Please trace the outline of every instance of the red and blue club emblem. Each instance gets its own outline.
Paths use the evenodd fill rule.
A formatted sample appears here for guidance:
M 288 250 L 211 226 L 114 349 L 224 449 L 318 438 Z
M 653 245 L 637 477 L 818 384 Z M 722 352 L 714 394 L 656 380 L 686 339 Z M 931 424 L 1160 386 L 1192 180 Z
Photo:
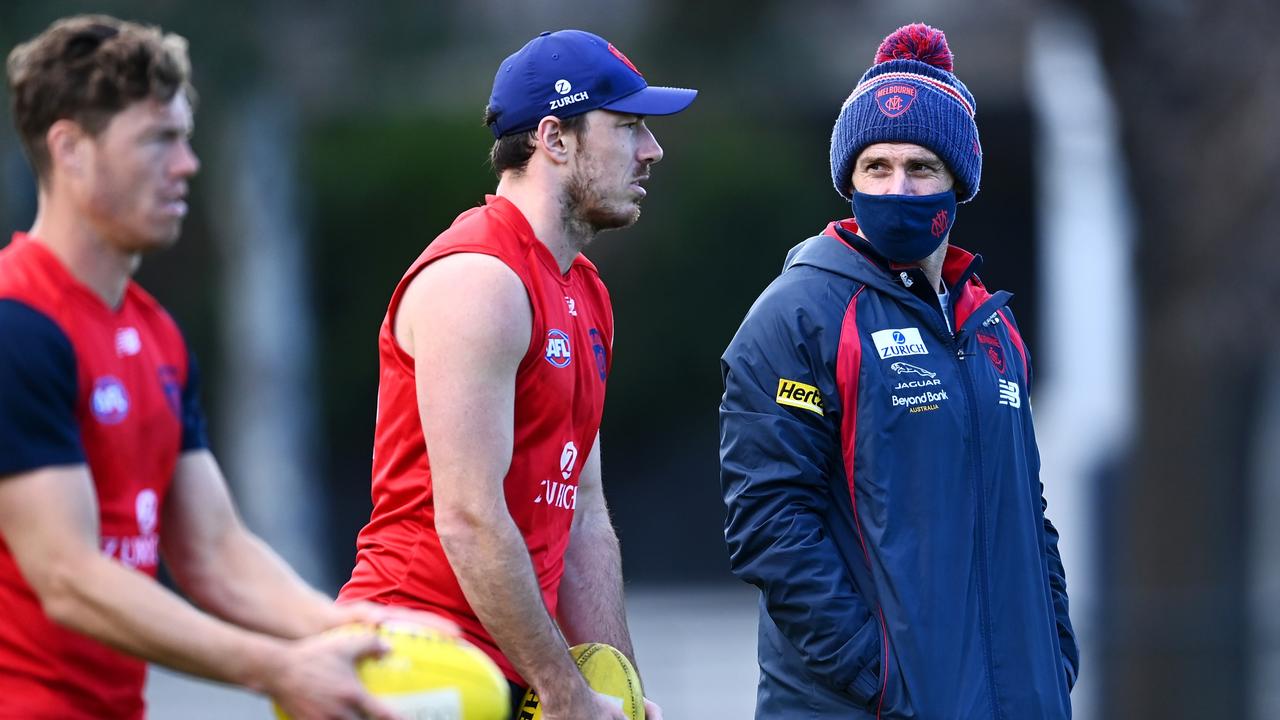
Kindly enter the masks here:
M 909 84 L 901 83 L 890 83 L 876 90 L 874 94 L 875 102 L 882 113 L 887 117 L 894 118 L 901 116 L 912 106 L 917 94 L 917 88 Z
M 590 328 L 589 335 L 592 343 L 592 347 L 598 373 L 601 381 L 605 381 L 607 376 L 607 354 L 603 342 L 601 334 L 596 328 Z
M 165 365 L 158 368 L 158 375 L 169 409 L 178 417 L 182 417 L 182 387 L 176 367 Z
M 981 332 L 977 334 L 977 338 L 994 368 L 1001 374 L 1005 374 L 1005 370 L 1006 366 L 1003 351 L 999 339 L 993 336 Z

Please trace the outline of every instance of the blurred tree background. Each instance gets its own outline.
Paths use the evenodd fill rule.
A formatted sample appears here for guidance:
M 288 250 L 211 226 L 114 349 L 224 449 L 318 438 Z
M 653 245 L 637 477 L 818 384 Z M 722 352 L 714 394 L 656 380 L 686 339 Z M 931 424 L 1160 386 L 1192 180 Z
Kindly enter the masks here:
M 250 522 L 313 580 L 335 590 L 351 569 L 355 534 L 369 516 L 369 469 L 377 379 L 376 337 L 392 288 L 425 244 L 496 184 L 484 160 L 492 139 L 480 120 L 497 63 L 541 30 L 581 26 L 622 47 L 652 83 L 700 88 L 688 113 L 649 121 L 664 149 L 638 226 L 602 235 L 588 251 L 614 295 L 617 352 L 603 426 L 605 482 L 631 581 L 673 584 L 728 582 L 717 471 L 718 356 L 756 295 L 777 273 L 788 248 L 851 212 L 829 184 L 828 147 L 832 120 L 883 36 L 905 22 L 923 20 L 946 30 L 956 57 L 956 73 L 976 95 L 985 156 L 982 192 L 961 210 L 953 242 L 984 254 L 987 286 L 1009 289 L 1033 350 L 1041 346 L 1045 275 L 1068 273 L 1078 294 L 1094 293 L 1095 259 L 1081 254 L 1066 268 L 1043 263 L 1044 174 L 1088 168 L 1045 168 L 1038 149 L 1045 135 L 1027 78 L 1035 27 L 1046 16 L 1078 15 L 1093 29 L 1119 118 L 1119 135 L 1135 225 L 1132 278 L 1138 303 L 1136 414 L 1133 444 L 1073 479 L 1088 513 L 1087 578 L 1072 577 L 1073 586 L 1098 589 L 1073 607 L 1090 633 L 1085 677 L 1098 684 L 1095 717 L 1280 717 L 1280 623 L 1269 619 L 1280 604 L 1280 539 L 1264 528 L 1280 502 L 1280 442 L 1280 356 L 1270 312 L 1280 298 L 1272 216 L 1280 167 L 1280 54 L 1276 5 L 1255 1 L 928 2 L 709 0 L 473 2 L 166 2 L 158 0 L 9 0 L 0 7 L 0 42 L 7 50 L 62 15 L 95 10 L 153 23 L 188 37 L 200 96 L 195 145 L 204 162 L 182 243 L 145 263 L 138 279 L 172 309 L 206 370 L 205 400 L 217 449 Z M 0 127 L 0 218 L 5 233 L 29 224 L 35 197 L 9 122 Z M 1112 350 L 1084 335 L 1066 351 L 1035 355 L 1041 387 L 1076 363 L 1106 363 Z M 1079 425 L 1040 441 L 1068 444 Z

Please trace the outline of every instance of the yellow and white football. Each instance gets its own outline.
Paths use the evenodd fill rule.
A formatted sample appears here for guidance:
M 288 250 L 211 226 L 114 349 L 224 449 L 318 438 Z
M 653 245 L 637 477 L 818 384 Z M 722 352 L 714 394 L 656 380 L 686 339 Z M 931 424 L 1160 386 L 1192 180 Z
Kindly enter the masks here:
M 357 674 L 369 692 L 410 720 L 506 720 L 510 710 L 510 692 L 508 683 L 496 665 L 485 653 L 463 639 L 412 623 L 384 623 L 374 630 L 390 644 L 390 651 L 379 658 L 367 658 L 357 664 Z M 349 625 L 331 632 L 369 632 L 368 625 Z M 275 705 L 275 713 L 279 720 L 289 720 L 288 715 Z
M 588 643 L 571 647 L 570 652 L 589 687 L 615 701 L 624 711 L 629 720 L 645 720 L 643 693 L 639 677 L 631 663 L 619 650 L 605 643 Z M 540 702 L 535 691 L 531 688 L 523 698 L 518 715 L 514 720 L 541 720 L 542 714 Z

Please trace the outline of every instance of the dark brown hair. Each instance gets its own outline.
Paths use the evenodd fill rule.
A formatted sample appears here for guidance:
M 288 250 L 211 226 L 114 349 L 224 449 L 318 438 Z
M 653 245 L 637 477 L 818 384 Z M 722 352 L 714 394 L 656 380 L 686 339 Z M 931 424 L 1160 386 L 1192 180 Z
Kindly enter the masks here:
M 135 102 L 149 98 L 168 103 L 181 90 L 193 104 L 196 96 L 190 82 L 190 67 L 186 40 L 178 35 L 103 15 L 81 15 L 57 20 L 41 34 L 15 48 L 8 56 L 7 71 L 14 122 L 23 146 L 38 177 L 45 178 L 51 161 L 46 141 L 47 130 L 59 119 L 72 119 L 93 136 L 103 131 L 114 115 Z
M 489 161 L 496 175 L 500 177 L 504 172 L 509 170 L 519 174 L 524 172 L 535 148 L 536 128 L 527 131 L 510 134 L 497 139 L 491 149 L 489 155 Z M 559 119 L 562 132 L 577 134 L 585 130 L 586 113 Z M 492 126 L 498 115 L 486 106 L 484 120 L 486 126 Z

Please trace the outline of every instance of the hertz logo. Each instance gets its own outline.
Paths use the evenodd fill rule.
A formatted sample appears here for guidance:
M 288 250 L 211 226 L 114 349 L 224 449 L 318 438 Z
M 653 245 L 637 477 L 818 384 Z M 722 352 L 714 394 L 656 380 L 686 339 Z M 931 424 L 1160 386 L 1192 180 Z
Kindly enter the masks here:
M 775 400 L 779 404 L 804 409 L 823 415 L 823 402 L 819 390 L 814 386 L 787 379 L 780 379 Z

